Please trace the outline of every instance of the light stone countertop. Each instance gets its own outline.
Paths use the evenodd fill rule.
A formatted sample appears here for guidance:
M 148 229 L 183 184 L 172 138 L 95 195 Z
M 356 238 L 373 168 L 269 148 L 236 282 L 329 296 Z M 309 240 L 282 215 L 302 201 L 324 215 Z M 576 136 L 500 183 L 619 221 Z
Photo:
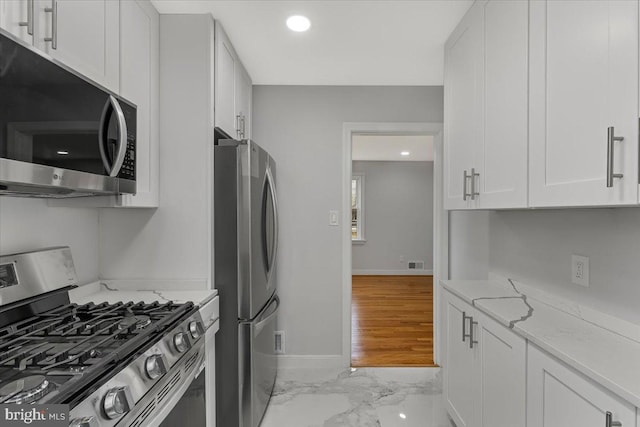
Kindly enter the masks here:
M 127 302 L 131 301 L 136 302 L 142 301 L 146 303 L 150 303 L 155 301 L 162 302 L 172 301 L 176 303 L 182 303 L 191 302 L 202 307 L 218 294 L 217 290 L 199 290 L 195 289 L 175 290 L 153 290 L 145 289 L 139 290 L 133 289 L 129 286 L 121 288 L 112 283 L 95 282 L 89 284 L 83 285 L 70 291 L 69 295 L 72 303 L 83 304 L 91 302 L 97 303 L 106 302 L 112 304 L 118 302 Z
M 520 292 L 518 285 L 509 281 L 471 281 L 452 280 L 439 282 L 444 288 L 490 317 L 567 364 L 635 406 L 640 408 L 640 343 L 555 308 Z

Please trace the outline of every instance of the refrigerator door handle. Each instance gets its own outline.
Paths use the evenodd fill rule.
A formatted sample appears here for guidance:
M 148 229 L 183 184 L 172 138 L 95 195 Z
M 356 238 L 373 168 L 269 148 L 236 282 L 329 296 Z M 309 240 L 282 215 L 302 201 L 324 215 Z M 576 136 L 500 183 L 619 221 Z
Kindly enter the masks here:
M 257 319 L 254 330 L 254 336 L 259 335 L 262 330 L 265 326 L 267 324 L 272 320 L 272 318 L 276 316 L 280 305 L 279 297 L 276 294 L 269 306 L 265 309 L 263 314 Z
M 267 286 L 269 286 L 274 268 L 278 251 L 278 238 L 279 234 L 278 223 L 278 203 L 276 194 L 275 183 L 273 175 L 270 167 L 267 167 L 266 172 L 266 179 L 269 186 L 271 196 L 272 200 L 272 204 L 274 227 L 273 240 L 274 238 L 273 246 L 273 250 L 271 254 L 271 259 L 268 260 L 268 267 Z

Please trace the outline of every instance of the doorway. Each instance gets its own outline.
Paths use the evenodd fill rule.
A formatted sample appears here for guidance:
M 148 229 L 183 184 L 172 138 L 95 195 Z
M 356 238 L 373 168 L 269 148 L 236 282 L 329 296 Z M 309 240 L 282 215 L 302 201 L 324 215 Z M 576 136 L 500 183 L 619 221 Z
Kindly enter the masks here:
M 345 203 L 350 227 L 344 241 L 343 285 L 344 295 L 343 357 L 345 365 L 356 367 L 365 366 L 434 366 L 438 361 L 439 337 L 437 329 L 439 295 L 437 281 L 448 268 L 446 229 L 447 217 L 442 210 L 441 124 L 417 123 L 347 123 L 344 127 L 344 153 Z

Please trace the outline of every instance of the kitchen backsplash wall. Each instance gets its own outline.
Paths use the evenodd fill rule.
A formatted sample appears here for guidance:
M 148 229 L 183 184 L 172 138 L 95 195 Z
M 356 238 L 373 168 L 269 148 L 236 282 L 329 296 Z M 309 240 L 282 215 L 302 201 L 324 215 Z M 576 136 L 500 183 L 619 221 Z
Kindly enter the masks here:
M 424 261 L 424 270 L 433 270 L 433 162 L 395 161 L 353 161 L 352 173 L 364 173 L 364 207 L 365 243 L 352 245 L 352 268 L 354 273 L 381 270 L 396 274 L 407 271 L 407 261 Z M 402 263 L 400 257 L 405 258 Z
M 347 122 L 443 122 L 443 87 L 254 86 L 253 97 L 253 137 L 276 159 L 281 231 L 278 264 L 278 279 L 279 293 L 282 303 L 278 320 L 280 328 L 287 333 L 287 355 L 342 355 L 342 262 L 343 258 L 342 237 L 345 225 L 337 227 L 329 226 L 329 210 L 342 210 L 343 124 Z
M 95 209 L 85 209 L 48 207 L 46 200 L 8 197 L 2 196 L 0 200 L 0 254 L 6 254 L 32 250 L 55 246 L 70 246 L 80 283 L 87 283 L 97 279 L 99 268 L 98 243 L 99 211 Z
M 516 211 L 502 211 L 490 213 L 490 272 L 516 279 L 581 304 L 640 325 L 640 312 L 637 305 L 640 300 L 640 208 L 617 208 L 613 209 L 583 209 Z M 571 254 L 587 256 L 590 261 L 590 286 L 587 288 L 571 283 Z

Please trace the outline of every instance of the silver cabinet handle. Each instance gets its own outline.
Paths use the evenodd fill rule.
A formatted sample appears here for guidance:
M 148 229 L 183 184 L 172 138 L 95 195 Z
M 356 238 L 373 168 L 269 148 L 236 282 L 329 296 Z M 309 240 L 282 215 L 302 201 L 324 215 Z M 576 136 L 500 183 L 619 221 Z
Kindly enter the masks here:
M 47 42 L 51 42 L 52 49 L 57 49 L 57 36 L 58 34 L 57 29 L 58 5 L 57 0 L 52 0 L 52 7 L 43 9 L 45 10 L 43 11 L 52 13 L 52 32 L 51 37 L 46 37 L 43 39 Z
M 475 201 L 475 197 L 480 195 L 480 193 L 476 191 L 476 185 L 475 187 L 476 177 L 480 177 L 480 173 L 476 173 L 475 168 L 472 168 L 470 177 L 471 181 L 471 199 Z
M 239 114 L 235 116 L 235 121 L 236 135 L 237 139 L 240 139 L 240 119 L 241 115 Z
M 467 319 L 472 320 L 472 317 L 470 316 L 466 316 L 466 312 L 463 311 L 462 325 L 462 341 L 465 342 L 466 340 L 466 338 L 471 338 L 471 335 L 466 333 L 466 323 Z
M 463 175 L 463 200 L 466 201 L 469 196 L 470 196 L 467 191 L 467 182 L 470 177 L 471 179 L 471 176 L 467 174 L 467 172 L 468 171 L 464 170 Z
M 28 34 L 33 36 L 34 32 L 34 0 L 27 0 L 27 21 L 19 22 L 19 26 L 26 26 L 27 28 L 27 32 Z
M 245 115 L 243 114 L 241 114 L 240 122 L 241 126 L 240 125 L 241 131 L 241 138 L 244 139 L 245 139 L 246 134 L 245 127 Z
M 470 317 L 470 327 L 469 336 L 470 340 L 469 345 L 470 343 L 470 348 L 473 349 L 474 345 L 474 344 L 478 344 L 478 342 L 474 337 L 474 325 L 478 325 L 478 322 L 473 321 L 473 317 Z
M 618 421 L 613 421 L 613 416 L 611 412 L 606 412 L 606 416 L 605 427 L 622 427 L 622 422 Z
M 614 173 L 614 154 L 615 152 L 614 143 L 623 141 L 625 137 L 619 137 L 615 136 L 615 130 L 613 126 L 608 128 L 607 137 L 607 179 L 606 186 L 609 188 L 613 187 L 613 182 L 614 178 L 623 178 L 623 174 Z

